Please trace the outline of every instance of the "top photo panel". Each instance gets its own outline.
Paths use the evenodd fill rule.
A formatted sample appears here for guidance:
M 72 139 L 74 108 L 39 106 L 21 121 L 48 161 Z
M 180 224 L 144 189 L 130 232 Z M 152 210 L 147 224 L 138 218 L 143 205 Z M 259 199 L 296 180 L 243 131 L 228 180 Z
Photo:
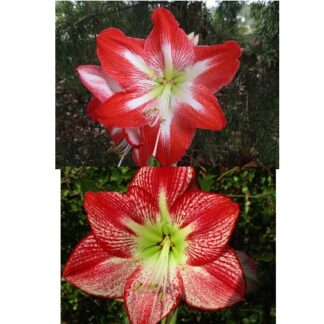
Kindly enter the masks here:
M 56 167 L 75 166 L 128 166 L 133 168 L 147 165 L 209 167 L 258 166 L 279 168 L 279 1 L 246 2 L 226 1 L 127 2 L 117 1 L 99 2 L 65 1 L 56 3 Z

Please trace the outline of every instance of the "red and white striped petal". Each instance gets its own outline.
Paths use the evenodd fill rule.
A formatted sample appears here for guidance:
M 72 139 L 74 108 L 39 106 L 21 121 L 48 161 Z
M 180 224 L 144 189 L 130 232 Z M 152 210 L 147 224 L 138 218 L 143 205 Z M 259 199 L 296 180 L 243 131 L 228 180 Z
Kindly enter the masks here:
M 194 62 L 194 55 L 193 46 L 184 31 L 180 29 L 178 23 L 170 12 L 164 8 L 158 8 L 152 13 L 153 28 L 146 40 L 144 48 L 145 48 L 144 56 L 149 65 L 153 67 L 156 71 L 175 70 L 180 71 Z
M 195 127 L 184 120 L 177 112 L 174 117 L 166 120 L 160 124 L 153 127 L 146 126 L 142 128 L 142 135 L 144 144 L 146 146 L 152 156 L 156 145 L 155 158 L 164 166 L 168 166 L 178 162 L 185 154 L 193 139 L 195 132 Z
M 137 87 L 128 88 L 125 92 L 120 92 L 115 94 L 103 104 L 101 106 L 96 112 L 96 118 L 103 124 L 108 126 L 126 128 L 137 128 L 145 125 L 149 123 L 147 112 L 156 108 L 156 100 L 151 92 L 149 88 Z
M 132 157 L 136 165 L 140 167 L 147 166 L 148 164 L 149 156 L 150 158 L 151 154 L 147 148 L 147 146 L 146 145 L 142 145 L 138 148 L 136 148 L 133 150 Z
M 107 127 L 107 130 L 111 137 L 115 145 L 119 144 L 124 138 L 124 132 L 123 128 L 113 127 Z
M 137 265 L 135 261 L 131 259 L 124 259 L 111 256 L 98 242 L 93 234 L 90 234 L 78 244 L 72 252 L 64 269 L 63 276 L 67 281 L 87 293 L 108 298 L 122 298 L 123 296 L 124 287 L 128 278 L 134 270 Z
M 91 119 L 97 121 L 96 116 L 96 112 L 99 108 L 101 105 L 101 103 L 99 99 L 95 97 L 92 97 L 89 102 L 87 108 L 87 113 Z
M 184 299 L 190 306 L 206 310 L 216 310 L 231 306 L 244 298 L 245 292 L 245 285 L 243 272 L 233 249 L 229 249 L 221 255 L 215 260 L 203 266 L 194 266 L 184 265 L 179 267 L 184 287 Z
M 84 199 L 84 206 L 87 212 L 88 220 L 93 232 L 96 237 L 110 254 L 120 257 L 132 257 L 132 249 L 134 242 L 134 233 L 126 226 L 132 219 L 131 199 L 126 195 L 113 192 L 87 192 Z
M 102 102 L 103 102 L 113 95 L 115 93 L 121 91 L 120 86 L 107 74 L 104 71 L 100 66 L 88 65 L 80 66 L 77 69 L 80 78 L 85 87 L 97 98 Z
M 178 113 L 185 122 L 193 128 L 197 128 L 215 130 L 219 131 L 226 126 L 226 120 L 224 114 L 219 105 L 217 100 L 207 88 L 198 84 L 190 84 L 188 83 L 183 86 L 181 91 L 176 95 L 175 102 L 175 107 Z
M 136 147 L 137 149 L 141 144 L 142 146 L 142 139 L 141 134 L 139 128 L 125 128 L 124 131 L 124 135 L 128 143 L 132 145 L 132 147 Z
M 173 204 L 182 194 L 196 185 L 195 172 L 194 168 L 188 167 L 143 167 L 137 172 L 128 188 L 128 192 L 131 192 L 134 187 L 140 187 L 153 197 L 155 204 L 158 204 L 159 195 L 162 190 L 166 193 L 167 203 L 169 209 Z
M 123 32 L 115 28 L 108 28 L 100 33 L 97 37 L 97 53 L 102 66 L 106 73 L 110 75 L 115 80 L 124 88 L 126 88 L 134 83 L 153 77 L 153 72 L 146 63 L 143 58 L 143 42 L 144 41 L 125 36 Z
M 186 76 L 195 83 L 200 84 L 208 88 L 213 93 L 231 82 L 239 67 L 240 63 L 238 59 L 241 56 L 242 50 L 236 41 L 228 41 L 221 45 L 205 46 L 194 46 L 195 58 L 195 63 L 186 69 Z
M 133 220 L 140 224 L 150 221 L 151 223 L 155 223 L 156 217 L 159 213 L 159 209 L 153 198 L 151 194 L 150 194 L 145 190 L 143 188 L 134 186 L 128 193 L 128 197 L 129 196 L 132 202 L 132 216 Z
M 144 323 L 149 324 L 154 324 L 160 321 L 173 311 L 180 301 L 183 289 L 181 278 L 177 270 L 174 274 L 170 274 L 167 288 L 164 293 L 157 291 L 157 289 L 150 286 L 150 281 L 152 278 L 153 271 L 147 268 L 140 267 L 131 275 L 126 284 L 124 294 L 124 300 L 127 312 L 131 323 L 134 324 L 140 324 Z
M 212 193 L 208 193 L 200 191 L 190 191 L 181 196 L 175 203 L 170 211 L 171 216 L 176 224 L 181 228 L 189 226 L 191 231 L 186 238 L 187 246 L 186 251 L 188 258 L 187 263 L 193 265 L 200 265 L 205 264 L 216 258 L 223 250 L 229 241 L 239 216 L 239 205 L 226 196 Z
M 191 44 L 195 46 L 198 45 L 199 39 L 199 34 L 195 35 L 194 32 L 192 32 L 187 35 L 187 36 L 191 43 Z
M 236 250 L 236 254 L 240 262 L 241 266 L 242 266 L 246 281 L 247 289 L 247 293 L 253 292 L 254 291 L 258 288 L 259 284 L 259 282 L 257 276 L 257 269 L 258 263 L 254 260 L 249 257 L 244 251 L 240 251 Z

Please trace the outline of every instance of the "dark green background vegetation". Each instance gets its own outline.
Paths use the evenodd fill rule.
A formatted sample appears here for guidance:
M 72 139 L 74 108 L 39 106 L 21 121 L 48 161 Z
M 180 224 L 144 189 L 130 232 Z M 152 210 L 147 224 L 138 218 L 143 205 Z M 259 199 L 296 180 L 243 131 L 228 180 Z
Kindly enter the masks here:
M 237 227 L 231 240 L 231 245 L 236 249 L 245 251 L 249 256 L 258 261 L 258 275 L 260 286 L 257 291 L 246 296 L 245 300 L 226 310 L 209 312 L 193 309 L 182 303 L 178 317 L 178 323 L 227 324 L 266 324 L 275 323 L 275 170 L 262 168 L 240 168 L 226 169 L 218 167 L 206 172 L 203 168 L 197 169 L 199 183 L 202 190 L 226 194 L 240 204 L 241 212 Z M 62 269 L 72 249 L 89 231 L 85 212 L 82 206 L 83 202 L 83 196 L 86 191 L 112 191 L 125 192 L 130 181 L 136 171 L 127 167 L 121 168 L 67 167 L 62 170 L 61 201 L 62 225 L 61 229 L 62 263 Z M 113 323 L 121 323 L 125 314 L 121 302 L 91 296 L 84 293 L 62 280 L 62 299 L 61 298 L 62 323 L 98 323 L 102 324 Z
M 56 167 L 88 165 L 117 165 L 119 158 L 113 151 L 109 137 L 106 133 L 105 128 L 94 122 L 86 115 L 86 107 L 91 95 L 78 79 L 75 69 L 78 65 L 99 64 L 96 55 L 96 34 L 108 27 L 117 27 L 124 31 L 126 35 L 145 38 L 152 27 L 150 16 L 154 8 L 161 4 L 171 10 L 187 33 L 194 31 L 200 35 L 200 44 L 214 44 L 233 39 L 239 42 L 243 50 L 240 69 L 233 82 L 216 95 L 226 115 L 228 122 L 226 129 L 220 132 L 198 130 L 193 143 L 187 153 L 179 164 L 209 167 L 223 165 L 228 166 L 243 165 L 253 160 L 264 166 L 278 167 L 279 115 L 279 90 L 278 86 L 279 50 L 279 2 L 254 2 L 250 4 L 232 1 L 216 2 L 214 8 L 208 9 L 203 2 L 84 2 L 57 2 L 56 8 Z M 134 165 L 129 155 L 125 162 L 126 165 Z

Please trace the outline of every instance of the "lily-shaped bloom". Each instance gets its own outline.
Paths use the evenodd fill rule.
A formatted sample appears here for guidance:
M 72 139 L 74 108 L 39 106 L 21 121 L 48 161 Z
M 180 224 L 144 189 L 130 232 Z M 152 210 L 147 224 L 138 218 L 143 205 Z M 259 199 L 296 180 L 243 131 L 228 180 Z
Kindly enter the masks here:
M 77 245 L 66 264 L 63 275 L 66 280 L 89 294 L 123 300 L 131 323 L 156 323 L 172 312 L 182 299 L 191 306 L 207 310 L 214 310 L 228 307 L 241 300 L 245 293 L 245 282 L 243 272 L 235 252 L 228 244 L 239 215 L 239 206 L 229 198 L 223 195 L 203 192 L 197 189 L 194 170 L 190 168 L 140 168 L 130 185 L 126 194 L 110 192 L 86 192 L 84 203 L 91 229 L 90 234 Z
M 97 53 L 103 70 L 116 81 L 123 90 L 115 94 L 105 101 L 96 112 L 97 119 L 107 126 L 123 128 L 140 128 L 144 143 L 151 155 L 157 158 L 163 166 L 175 163 L 182 157 L 192 141 L 196 128 L 208 129 L 217 131 L 225 127 L 226 121 L 222 110 L 213 94 L 232 80 L 239 67 L 238 59 L 241 54 L 241 47 L 234 41 L 228 41 L 221 45 L 205 46 L 195 46 L 198 41 L 198 37 L 192 34 L 186 35 L 170 12 L 163 8 L 158 8 L 152 13 L 153 29 L 145 40 L 128 37 L 121 31 L 115 28 L 109 28 L 101 32 L 97 38 Z
M 122 89 L 100 66 L 88 65 L 80 66 L 77 69 L 80 79 L 84 85 L 94 96 L 90 101 L 87 108 L 88 115 L 94 120 L 100 122 L 100 118 L 97 119 L 96 112 L 104 102 L 110 98 L 115 93 L 122 91 Z M 125 156 L 130 151 L 132 147 L 134 148 L 133 157 L 137 165 L 142 165 L 147 163 L 147 159 L 145 162 L 141 160 L 141 156 L 139 156 L 138 148 L 142 145 L 142 138 L 139 129 L 133 128 L 107 127 L 107 131 L 111 137 L 118 150 L 121 151 L 121 159 L 118 166 L 120 166 Z

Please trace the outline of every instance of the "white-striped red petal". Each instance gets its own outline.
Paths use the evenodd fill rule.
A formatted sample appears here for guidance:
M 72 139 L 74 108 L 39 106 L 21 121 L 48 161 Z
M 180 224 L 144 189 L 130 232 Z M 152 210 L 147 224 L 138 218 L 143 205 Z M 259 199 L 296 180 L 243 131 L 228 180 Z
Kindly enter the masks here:
M 153 223 L 156 221 L 156 217 L 158 214 L 159 210 L 158 206 L 150 193 L 149 193 L 144 189 L 138 186 L 134 186 L 128 191 L 128 195 L 133 204 L 131 205 L 132 211 L 132 217 L 137 223 L 142 224 L 149 221 Z
M 169 120 L 164 121 L 163 123 L 152 127 L 146 126 L 142 128 L 141 133 L 142 131 L 143 142 L 152 156 L 153 155 L 155 146 L 157 142 L 157 146 L 155 158 L 164 166 L 169 166 L 179 161 L 186 152 L 191 143 L 195 133 L 195 129 L 194 125 L 190 125 L 185 119 L 181 119 L 176 112 L 176 116 Z
M 171 13 L 167 10 L 163 8 L 158 8 L 152 13 L 153 28 L 146 40 L 144 48 L 145 48 L 144 55 L 145 59 L 151 67 L 152 66 L 156 71 L 162 71 L 168 68 L 171 68 L 180 71 L 194 62 L 194 55 L 193 46 L 184 31 L 179 26 L 179 24 Z
M 216 310 L 231 306 L 243 299 L 245 292 L 245 285 L 243 273 L 238 260 L 233 249 L 228 249 L 215 260 L 203 266 L 196 266 L 184 265 L 179 267 L 184 287 L 184 299 L 190 306 L 207 310 Z
M 187 72 L 195 83 L 202 85 L 209 89 L 212 93 L 216 92 L 224 86 L 230 83 L 234 77 L 240 65 L 238 58 L 241 56 L 242 50 L 236 41 L 228 41 L 221 45 L 205 46 L 194 46 L 195 58 L 195 64 L 189 68 Z
M 96 112 L 96 118 L 103 124 L 108 126 L 124 128 L 137 128 L 146 125 L 149 121 L 148 112 L 156 107 L 156 99 L 149 93 L 150 89 L 146 87 L 136 86 L 115 94 L 103 104 L 101 106 Z
M 132 145 L 132 147 L 134 147 L 138 148 L 143 143 L 141 134 L 139 129 L 137 128 L 125 128 L 124 131 L 124 135 L 128 143 Z
M 137 265 L 133 259 L 124 259 L 111 256 L 98 242 L 93 234 L 90 234 L 78 244 L 71 254 L 63 272 L 63 277 L 72 284 L 89 294 L 110 298 L 122 298 L 123 296 L 124 287 L 128 278 L 134 270 Z
M 126 284 L 124 294 L 124 301 L 131 324 L 153 324 L 157 323 L 164 318 L 177 306 L 180 301 L 183 289 L 181 278 L 178 271 L 169 274 L 167 288 L 164 293 L 149 285 L 152 278 L 152 269 L 145 267 L 140 267 L 131 275 Z
M 219 105 L 217 100 L 209 90 L 205 87 L 199 84 L 188 84 L 188 86 L 184 89 L 182 94 L 177 97 L 178 105 L 177 109 L 178 113 L 183 119 L 183 123 L 185 122 L 189 125 L 194 128 L 216 130 L 218 131 L 223 129 L 226 125 L 226 121 L 225 116 L 222 110 Z
M 89 91 L 97 98 L 102 102 L 103 102 L 109 98 L 115 93 L 121 91 L 121 87 L 106 73 L 103 70 L 100 66 L 88 65 L 80 66 L 77 69 L 80 78 L 82 82 Z
M 93 232 L 96 237 L 110 254 L 120 257 L 132 257 L 132 252 L 134 233 L 126 226 L 132 219 L 132 203 L 129 197 L 126 195 L 113 192 L 87 192 L 84 199 L 84 206 L 87 212 L 88 220 Z
M 107 127 L 107 130 L 111 137 L 115 145 L 119 144 L 124 138 L 124 130 L 122 128 L 114 127 Z
M 188 245 L 186 251 L 188 258 L 187 262 L 192 265 L 200 265 L 209 262 L 217 257 L 228 243 L 236 224 L 239 214 L 239 205 L 226 196 L 212 193 L 208 193 L 196 190 L 188 192 L 181 196 L 175 203 L 170 211 L 171 216 L 176 224 L 181 228 L 190 227 L 191 232 L 186 239 Z
M 188 167 L 156 167 L 143 167 L 137 172 L 128 188 L 128 192 L 131 192 L 133 187 L 140 187 L 145 190 L 148 194 L 152 196 L 156 205 L 158 205 L 158 201 L 160 192 L 164 191 L 166 195 L 168 207 L 170 208 L 177 199 L 179 197 L 186 191 L 192 188 L 196 184 L 195 173 L 195 169 Z
M 123 32 L 115 28 L 108 28 L 100 33 L 97 37 L 97 53 L 102 66 L 106 73 L 112 76 L 112 78 L 118 82 L 123 88 L 127 88 L 129 85 L 148 78 L 149 69 L 143 58 L 143 41 L 126 36 Z

